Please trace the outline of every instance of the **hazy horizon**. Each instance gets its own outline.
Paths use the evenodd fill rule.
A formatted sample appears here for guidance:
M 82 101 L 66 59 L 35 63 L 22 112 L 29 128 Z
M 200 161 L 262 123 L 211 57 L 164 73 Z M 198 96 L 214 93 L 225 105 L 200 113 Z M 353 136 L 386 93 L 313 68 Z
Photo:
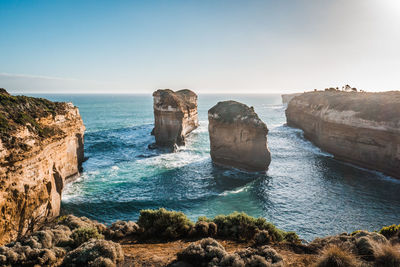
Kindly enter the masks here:
M 157 88 L 169 88 L 175 90 L 187 88 L 201 94 L 219 93 L 251 94 L 285 93 L 300 92 L 329 87 L 340 87 L 346 84 L 368 91 L 387 91 L 400 89 L 400 1 L 394 0 L 341 0 L 257 1 L 222 0 L 188 1 L 65 1 L 0 2 L 0 34 L 4 37 L 0 41 L 0 86 L 12 93 L 26 94 L 39 93 L 151 94 Z

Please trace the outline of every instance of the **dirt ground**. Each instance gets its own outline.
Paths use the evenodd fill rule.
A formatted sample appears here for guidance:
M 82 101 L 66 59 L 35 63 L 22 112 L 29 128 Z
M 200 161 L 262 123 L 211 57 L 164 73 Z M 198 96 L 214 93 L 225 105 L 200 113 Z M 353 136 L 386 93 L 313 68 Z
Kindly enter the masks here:
M 188 245 L 194 241 L 177 240 L 179 241 L 160 243 L 139 243 L 121 242 L 122 247 L 125 255 L 125 261 L 122 266 L 124 267 L 131 266 L 135 266 L 157 267 L 166 266 L 177 259 L 176 254 L 188 246 Z M 315 261 L 317 257 L 316 255 L 300 253 L 296 253 L 286 246 L 281 244 L 271 246 L 284 258 L 285 266 L 292 267 L 307 267 L 312 265 Z M 250 244 L 224 240 L 220 240 L 216 240 L 225 247 L 226 251 L 230 253 L 250 246 Z

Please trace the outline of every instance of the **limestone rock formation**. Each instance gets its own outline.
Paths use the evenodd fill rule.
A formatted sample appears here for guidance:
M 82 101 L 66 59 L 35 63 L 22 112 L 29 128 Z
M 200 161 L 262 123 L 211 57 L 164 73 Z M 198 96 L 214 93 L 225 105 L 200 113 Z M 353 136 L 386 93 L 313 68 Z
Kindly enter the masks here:
M 294 93 L 292 94 L 282 94 L 281 96 L 283 105 L 284 104 L 288 104 L 290 101 L 291 100 L 295 97 L 300 95 L 303 93 Z
M 376 93 L 339 92 L 318 91 L 305 93 L 293 99 L 288 105 L 286 116 L 288 125 L 302 129 L 305 137 L 324 150 L 332 154 L 338 159 L 371 169 L 381 171 L 394 177 L 400 178 L 400 91 Z
M 152 134 L 154 134 L 156 142 L 156 146 L 162 147 L 175 148 L 175 146 L 181 146 L 185 144 L 185 137 L 192 131 L 198 127 L 197 100 L 197 95 L 190 90 L 186 89 L 180 90 L 175 92 L 168 89 L 161 89 L 153 92 L 154 108 L 154 114 L 155 122 Z
M 33 230 L 42 223 L 58 215 L 60 210 L 61 193 L 67 179 L 79 173 L 84 158 L 83 139 L 85 127 L 79 114 L 78 108 L 69 103 L 62 103 L 52 102 L 44 99 L 21 96 L 11 96 L 3 88 L 0 93 L 0 240 L 1 244 Z
M 211 155 L 213 162 L 220 165 L 232 167 L 249 171 L 266 171 L 270 163 L 271 159 L 267 144 L 267 139 L 268 129 L 265 123 L 258 117 L 253 108 L 241 103 L 234 101 L 223 101 L 214 106 L 208 111 L 210 144 L 211 150 Z

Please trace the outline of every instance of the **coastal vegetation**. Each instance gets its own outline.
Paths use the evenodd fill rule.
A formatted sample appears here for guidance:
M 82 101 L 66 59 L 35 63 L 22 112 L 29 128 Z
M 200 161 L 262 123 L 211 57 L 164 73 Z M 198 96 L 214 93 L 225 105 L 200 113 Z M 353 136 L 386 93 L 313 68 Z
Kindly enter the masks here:
M 379 232 L 379 233 L 383 235 L 387 238 L 391 238 L 392 237 L 396 234 L 400 232 L 400 224 L 398 225 L 392 224 L 394 225 L 387 226 L 382 228 Z
M 139 219 L 137 223 L 142 230 L 143 236 L 147 238 L 151 237 L 173 239 L 199 236 L 206 237 L 206 236 L 223 238 L 224 239 L 231 239 L 239 241 L 246 241 L 253 240 L 257 234 L 263 231 L 267 233 L 269 242 L 278 242 L 285 241 L 297 243 L 301 241 L 295 232 L 286 232 L 275 227 L 272 223 L 268 222 L 263 218 L 255 218 L 243 213 L 235 212 L 228 215 L 219 215 L 212 219 L 205 217 L 199 217 L 197 222 L 193 223 L 183 212 L 169 211 L 163 208 L 156 210 L 141 210 Z
M 37 120 L 50 116 L 54 117 L 58 114 L 65 114 L 65 107 L 66 103 L 53 102 L 46 99 L 23 96 L 13 96 L 7 93 L 5 89 L 0 88 L 0 135 L 2 141 L 7 148 L 13 147 L 17 144 L 11 134 L 21 126 L 25 126 L 32 132 L 41 138 L 46 138 L 56 134 L 57 129 L 42 124 Z
M 180 261 L 191 266 L 241 266 L 245 267 L 260 266 L 314 266 L 318 267 L 367 266 L 373 267 L 386 266 L 392 267 L 399 266 L 400 261 L 399 238 L 400 228 L 392 226 L 382 228 L 381 232 L 385 234 L 390 233 L 387 237 L 379 233 L 359 230 L 355 233 L 319 238 L 308 244 L 302 242 L 294 232 L 286 232 L 277 228 L 263 218 L 255 218 L 243 213 L 236 212 L 228 215 L 219 215 L 214 218 L 199 217 L 195 224 L 182 212 L 170 211 L 162 208 L 157 210 L 142 210 L 138 221 L 118 221 L 108 226 L 86 218 L 69 215 L 60 216 L 37 231 L 25 236 L 0 248 L 0 266 L 32 266 L 36 264 L 43 266 L 115 266 L 124 262 L 131 263 L 143 256 L 134 246 L 146 246 L 146 250 L 152 255 L 148 260 L 148 266 L 176 266 Z M 170 256 L 166 257 L 164 265 L 159 262 L 155 265 L 151 263 L 155 252 L 170 255 L 172 249 L 175 258 L 171 261 Z M 170 248 L 167 252 L 158 248 L 163 244 Z M 174 249 L 175 244 L 182 244 Z M 124 250 L 129 252 L 124 257 Z

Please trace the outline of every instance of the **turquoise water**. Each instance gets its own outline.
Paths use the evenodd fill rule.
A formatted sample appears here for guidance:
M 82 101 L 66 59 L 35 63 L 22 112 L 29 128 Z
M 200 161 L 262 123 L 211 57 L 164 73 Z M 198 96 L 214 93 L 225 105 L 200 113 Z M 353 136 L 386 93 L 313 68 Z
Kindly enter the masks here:
M 285 126 L 284 108 L 279 95 L 200 95 L 198 103 L 200 127 L 191 134 L 187 141 L 187 145 L 175 153 L 168 154 L 157 150 L 148 150 L 147 145 L 155 141 L 150 133 L 153 126 L 152 99 L 150 95 L 39 95 L 55 101 L 69 101 L 78 106 L 87 129 L 85 136 L 85 155 L 89 158 L 83 165 L 84 170 L 82 176 L 67 186 L 63 193 L 62 210 L 108 223 L 118 220 L 136 220 L 141 209 L 163 207 L 184 212 L 193 220 L 202 215 L 212 217 L 218 214 L 226 214 L 236 211 L 243 211 L 253 216 L 263 216 L 283 229 L 296 231 L 303 238 L 307 240 L 320 236 L 362 229 L 374 230 L 386 225 L 400 222 L 400 181 L 386 176 L 337 161 L 330 155 L 321 151 L 303 138 L 302 131 Z M 209 154 L 209 142 L 207 128 L 207 110 L 219 101 L 230 99 L 237 100 L 252 106 L 269 128 L 268 143 L 273 158 L 267 174 L 251 174 L 213 166 Z

